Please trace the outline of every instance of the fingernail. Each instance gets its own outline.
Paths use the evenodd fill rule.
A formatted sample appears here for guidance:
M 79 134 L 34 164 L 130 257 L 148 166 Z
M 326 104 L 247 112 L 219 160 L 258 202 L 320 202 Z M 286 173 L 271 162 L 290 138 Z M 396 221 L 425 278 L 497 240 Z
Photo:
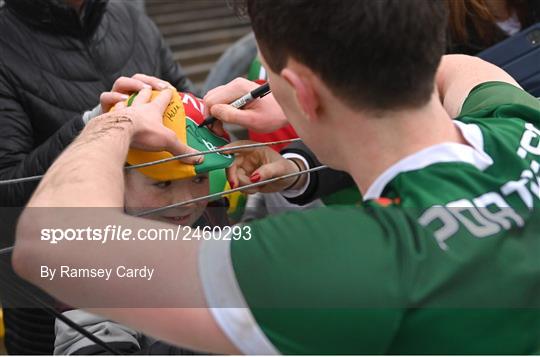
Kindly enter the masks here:
M 129 95 L 123 94 L 121 95 L 121 99 L 127 100 L 129 97 Z
M 143 88 L 147 89 L 151 89 L 152 87 L 151 86 L 147 84 L 143 84 Z
M 196 156 L 195 159 L 196 160 L 195 164 L 197 165 L 202 164 L 203 160 L 204 160 L 203 156 Z
M 159 88 L 163 90 L 164 89 L 169 88 L 169 85 L 168 84 L 164 82 L 160 82 L 158 85 Z
M 250 176 L 250 180 L 252 183 L 256 183 L 256 182 L 260 181 L 261 177 L 259 173 L 256 173 Z

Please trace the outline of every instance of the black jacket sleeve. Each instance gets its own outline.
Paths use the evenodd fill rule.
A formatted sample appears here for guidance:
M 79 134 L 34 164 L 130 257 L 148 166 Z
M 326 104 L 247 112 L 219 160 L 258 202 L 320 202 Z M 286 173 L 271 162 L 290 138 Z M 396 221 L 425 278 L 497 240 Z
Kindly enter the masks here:
M 76 116 L 67 122 L 56 132 L 46 140 L 38 145 L 34 141 L 34 136 L 31 119 L 26 114 L 8 86 L 0 79 L 0 180 L 4 180 L 44 174 L 47 169 L 59 155 L 65 147 L 69 145 L 82 129 L 84 125 L 80 116 Z M 5 185 L 0 185 L 0 206 L 8 207 L 17 207 L 24 206 L 29 199 L 38 183 L 32 182 L 28 183 Z
M 310 179 L 308 187 L 301 195 L 286 199 L 291 203 L 300 205 L 304 205 L 315 200 L 349 187 L 354 186 L 354 182 L 351 176 L 345 172 L 328 169 L 322 170 L 310 173 Z M 322 165 L 321 164 L 313 152 L 302 142 L 292 143 L 281 151 L 281 154 L 290 153 L 294 153 L 300 155 L 305 158 L 311 168 Z

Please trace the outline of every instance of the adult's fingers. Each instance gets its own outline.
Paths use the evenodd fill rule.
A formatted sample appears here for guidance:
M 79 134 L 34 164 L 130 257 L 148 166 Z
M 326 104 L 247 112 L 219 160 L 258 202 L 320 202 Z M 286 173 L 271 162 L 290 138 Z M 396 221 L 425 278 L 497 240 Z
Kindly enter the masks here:
M 275 178 L 294 173 L 299 172 L 297 165 L 286 159 L 283 159 L 263 165 L 253 172 L 250 178 L 251 182 L 257 182 L 270 179 Z M 260 192 L 279 192 L 288 187 L 296 181 L 296 177 L 292 177 L 270 183 L 261 187 Z
M 229 184 L 233 189 L 237 187 L 238 185 L 238 180 L 236 179 L 237 175 L 237 169 L 238 169 L 237 165 L 233 164 L 228 168 L 226 170 L 226 174 Z
M 138 74 L 133 75 L 132 78 L 133 79 L 140 81 L 148 85 L 157 90 L 163 90 L 168 88 L 171 89 L 175 89 L 171 84 L 166 81 L 160 79 L 152 76 L 150 76 L 143 74 L 138 73 Z
M 253 122 L 253 114 L 248 110 L 244 110 L 238 109 L 226 104 L 217 104 L 212 106 L 210 110 L 211 115 L 215 117 L 221 121 L 228 123 L 235 124 L 250 128 Z
M 251 182 L 249 179 L 248 175 L 244 169 L 241 164 L 235 164 L 234 164 L 226 170 L 228 180 L 231 188 L 236 188 L 244 186 L 250 184 Z M 255 188 L 254 191 L 244 191 L 250 193 L 258 192 Z
M 179 141 L 175 133 L 171 131 L 171 135 L 168 135 L 167 140 L 167 151 L 168 151 L 175 156 L 179 155 L 188 154 L 195 154 L 200 152 Z M 188 164 L 201 164 L 204 160 L 204 155 L 198 155 L 196 156 L 189 157 L 179 160 Z
M 160 93 L 152 100 L 152 104 L 155 105 L 159 112 L 163 114 L 166 110 L 172 98 L 173 92 L 170 90 L 165 90 Z
M 152 96 L 152 90 L 147 88 L 144 88 L 137 94 L 131 104 L 133 106 L 137 106 L 145 104 L 149 102 Z
M 244 171 L 243 166 L 246 159 L 243 155 L 239 154 L 240 155 L 236 155 L 233 164 L 228 168 L 226 170 L 227 177 L 231 187 L 235 188 L 241 185 L 239 176 L 240 174 L 240 170 Z M 229 145 L 241 144 L 243 142 L 250 142 L 248 141 L 238 141 Z
M 115 82 L 111 91 L 114 92 L 118 92 L 126 94 L 129 94 L 140 91 L 144 88 L 153 88 L 147 84 L 142 81 L 133 78 L 123 77 L 119 77 Z
M 121 110 L 127 108 L 127 106 L 126 102 L 122 101 L 120 102 L 119 102 L 114 106 L 114 110 Z
M 283 160 L 275 161 L 261 166 L 256 170 L 253 173 L 252 177 L 258 175 L 259 179 L 256 181 L 261 181 L 281 176 L 295 172 L 296 164 L 293 168 L 287 165 L 287 160 L 285 159 Z
M 126 100 L 130 97 L 126 94 L 125 94 L 117 92 L 105 92 L 100 95 L 100 103 L 102 108 L 102 112 L 106 113 L 107 112 L 116 104 Z
M 219 86 L 211 90 L 205 95 L 203 99 L 205 104 L 205 114 L 208 115 L 212 106 L 219 104 L 227 104 L 232 102 L 258 86 L 257 84 L 253 82 L 243 78 L 237 78 L 225 85 Z
M 244 167 L 240 166 L 237 170 L 237 178 L 240 186 L 244 186 L 250 183 L 251 183 L 248 176 L 249 174 Z
M 218 120 L 211 124 L 206 127 L 213 132 L 215 134 L 222 137 L 226 136 L 227 134 L 223 127 L 223 123 L 222 122 Z

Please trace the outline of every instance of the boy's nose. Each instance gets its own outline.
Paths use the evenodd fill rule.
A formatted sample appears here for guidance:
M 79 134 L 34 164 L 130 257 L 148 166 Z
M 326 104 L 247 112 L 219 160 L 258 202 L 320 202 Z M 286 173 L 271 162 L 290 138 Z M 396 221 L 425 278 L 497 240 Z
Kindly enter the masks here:
M 195 198 L 196 198 L 195 195 L 188 190 L 182 190 L 179 192 L 175 192 L 171 195 L 169 196 L 170 202 L 169 204 L 171 204 L 189 201 Z M 193 204 L 188 204 L 191 205 Z

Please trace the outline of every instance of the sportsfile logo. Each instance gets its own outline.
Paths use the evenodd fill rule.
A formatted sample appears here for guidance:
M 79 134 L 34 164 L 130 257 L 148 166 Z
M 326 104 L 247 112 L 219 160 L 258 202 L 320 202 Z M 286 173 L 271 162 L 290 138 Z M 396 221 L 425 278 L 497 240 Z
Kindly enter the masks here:
M 129 228 L 125 228 L 120 225 L 108 225 L 104 228 L 70 228 L 66 229 L 50 228 L 41 229 L 41 240 L 54 244 L 64 241 L 88 241 L 101 242 L 103 245 L 109 241 L 119 241 L 123 242 L 132 241 L 186 241 L 197 240 L 201 241 L 216 240 L 251 240 L 251 226 L 200 226 L 196 227 L 184 226 L 178 226 L 174 228 L 151 228 L 139 229 L 135 231 Z
M 419 223 L 425 227 L 436 222 L 441 227 L 435 230 L 434 235 L 440 248 L 444 250 L 448 250 L 447 240 L 453 236 L 463 227 L 474 237 L 481 238 L 495 235 L 504 230 L 509 230 L 514 227 L 522 227 L 525 219 L 513 209 L 507 202 L 511 195 L 519 198 L 526 208 L 526 212 L 532 212 L 534 205 L 534 201 L 540 199 L 540 164 L 535 159 L 531 159 L 529 168 L 522 171 L 519 179 L 507 182 L 498 190 L 485 193 L 471 200 L 467 199 L 461 199 L 448 203 L 444 206 L 434 206 L 426 210 L 419 219 Z M 531 124 L 527 123 L 516 154 L 524 160 L 531 155 L 537 159 L 540 154 L 540 130 Z
M 69 228 L 65 229 L 51 228 L 46 228 L 41 230 L 41 240 L 50 242 L 52 244 L 57 244 L 62 241 L 100 241 L 101 243 L 105 243 L 109 240 L 115 240 L 122 241 L 131 240 L 133 231 L 131 229 L 120 226 L 112 225 L 107 225 L 104 229 L 87 227 L 85 228 Z

